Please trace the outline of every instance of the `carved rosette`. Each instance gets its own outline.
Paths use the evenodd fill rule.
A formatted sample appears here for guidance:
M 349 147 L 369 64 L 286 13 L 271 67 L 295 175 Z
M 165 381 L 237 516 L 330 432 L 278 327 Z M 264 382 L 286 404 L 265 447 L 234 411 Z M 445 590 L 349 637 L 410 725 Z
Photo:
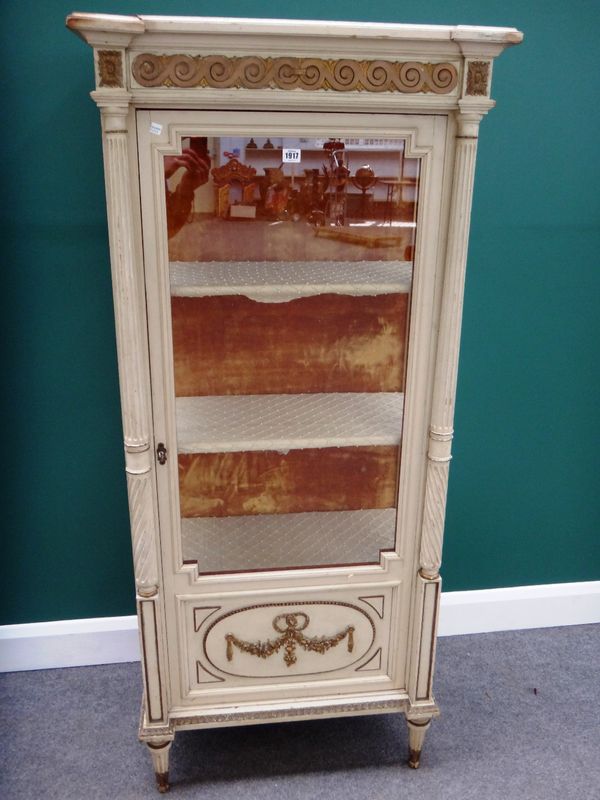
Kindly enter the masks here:
M 162 55 L 148 53 L 137 55 L 132 68 L 133 76 L 140 86 L 190 88 L 206 87 L 217 88 L 329 90 L 343 92 L 352 91 L 448 94 L 454 90 L 458 81 L 458 69 L 451 63 L 393 62 L 383 60 L 363 61 L 348 59 L 332 60 L 288 57 L 266 58 L 255 56 L 232 57 L 219 55 L 193 57 L 185 54 Z
M 487 96 L 488 92 L 488 88 L 490 67 L 490 62 L 484 61 L 472 61 L 468 63 L 467 75 L 466 94 L 470 96 Z
M 104 88 L 119 88 L 123 87 L 123 78 L 122 55 L 121 51 L 109 50 L 100 50 L 98 53 L 98 86 Z

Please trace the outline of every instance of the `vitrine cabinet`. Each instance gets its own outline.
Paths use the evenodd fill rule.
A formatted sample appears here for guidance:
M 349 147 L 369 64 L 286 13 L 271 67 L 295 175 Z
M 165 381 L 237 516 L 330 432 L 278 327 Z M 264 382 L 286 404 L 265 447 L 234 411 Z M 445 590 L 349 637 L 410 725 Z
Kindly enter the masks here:
M 409 766 L 418 767 L 425 731 L 438 711 L 432 692 L 441 556 L 470 210 L 479 121 L 490 108 L 492 59 L 523 37 L 512 29 L 73 14 L 67 24 L 93 46 L 97 89 L 91 94 L 101 110 L 126 462 L 144 680 L 140 737 L 150 748 L 160 791 L 168 789 L 168 751 L 177 729 L 403 711 L 409 723 Z

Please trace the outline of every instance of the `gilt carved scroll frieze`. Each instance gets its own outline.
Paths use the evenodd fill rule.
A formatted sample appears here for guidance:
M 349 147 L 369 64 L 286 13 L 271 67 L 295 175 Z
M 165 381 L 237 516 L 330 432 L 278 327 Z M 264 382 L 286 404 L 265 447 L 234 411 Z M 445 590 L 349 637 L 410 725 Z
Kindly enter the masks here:
M 384 60 L 362 61 L 349 59 L 329 60 L 314 57 L 306 58 L 285 57 L 269 58 L 254 56 L 232 57 L 222 55 L 194 56 L 183 54 L 164 55 L 145 53 L 137 56 L 132 65 L 133 76 L 139 85 L 144 87 L 215 88 L 330 90 L 341 92 L 355 91 L 448 94 L 454 90 L 458 81 L 458 70 L 452 63 L 394 62 Z

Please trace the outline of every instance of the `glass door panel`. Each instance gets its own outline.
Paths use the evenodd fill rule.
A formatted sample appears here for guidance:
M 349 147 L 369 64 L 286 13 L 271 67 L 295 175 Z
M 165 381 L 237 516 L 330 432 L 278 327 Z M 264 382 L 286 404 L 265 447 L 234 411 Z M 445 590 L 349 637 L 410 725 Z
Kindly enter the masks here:
M 381 551 L 394 549 L 410 305 L 418 204 L 420 159 L 406 157 L 404 139 L 249 136 L 189 136 L 182 140 L 181 155 L 164 156 L 182 547 L 185 562 L 197 562 L 200 574 L 331 565 L 379 563 Z

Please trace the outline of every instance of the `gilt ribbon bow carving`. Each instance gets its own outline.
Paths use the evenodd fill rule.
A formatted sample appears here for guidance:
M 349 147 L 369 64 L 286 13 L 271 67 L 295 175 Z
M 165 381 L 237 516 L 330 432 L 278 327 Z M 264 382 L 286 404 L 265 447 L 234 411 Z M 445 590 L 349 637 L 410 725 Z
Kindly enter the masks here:
M 237 647 L 241 651 L 265 659 L 284 648 L 284 661 L 289 668 L 297 661 L 296 648 L 298 646 L 307 651 L 323 654 L 347 638 L 347 644 L 348 652 L 352 653 L 354 646 L 354 626 L 348 626 L 342 631 L 330 637 L 307 637 L 302 633 L 310 623 L 310 617 L 303 612 L 280 614 L 274 618 L 272 624 L 276 632 L 281 634 L 277 639 L 255 642 L 249 642 L 238 639 L 234 634 L 226 634 L 226 654 L 228 662 L 233 660 L 233 646 Z

